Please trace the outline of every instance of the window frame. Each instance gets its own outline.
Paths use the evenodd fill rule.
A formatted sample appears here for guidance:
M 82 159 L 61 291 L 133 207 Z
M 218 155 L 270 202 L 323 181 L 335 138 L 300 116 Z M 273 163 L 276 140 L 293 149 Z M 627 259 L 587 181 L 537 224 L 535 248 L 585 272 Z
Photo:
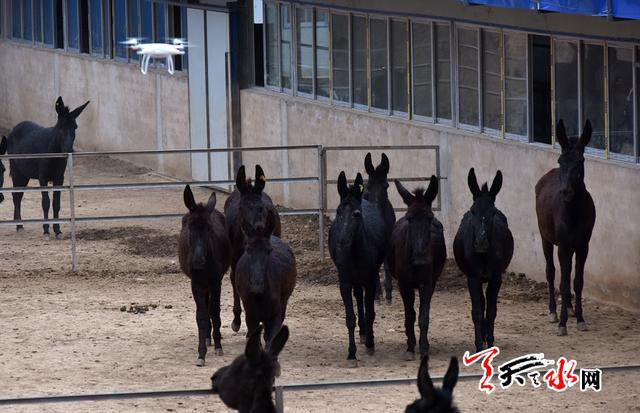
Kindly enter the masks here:
M 280 11 L 280 6 L 279 2 L 263 1 L 263 51 L 263 67 L 265 68 L 264 73 L 264 87 L 270 90 L 279 92 L 283 92 L 282 83 L 282 63 L 281 54 Z M 277 68 L 277 74 L 278 84 L 277 86 L 269 84 L 268 79 L 267 43 L 267 5 L 271 4 L 275 8 L 276 44 L 276 58 L 278 63 Z
M 370 55 L 369 34 L 370 30 L 369 23 L 369 15 L 364 13 L 350 13 L 349 25 L 350 31 L 349 35 L 350 55 L 350 84 L 351 88 L 350 92 L 351 108 L 361 111 L 370 111 L 371 103 L 370 69 Z M 354 60 L 355 51 L 353 39 L 353 32 L 354 28 L 353 19 L 357 17 L 363 18 L 365 22 L 365 68 L 367 104 L 356 103 L 354 98 L 355 94 L 355 69 Z
M 531 105 L 532 99 L 531 92 L 531 75 L 530 71 L 531 57 L 531 50 L 530 37 L 533 33 L 525 31 L 515 30 L 502 30 L 502 53 L 503 65 L 502 69 L 503 73 L 503 108 L 502 119 L 504 131 L 504 138 L 527 143 L 533 142 L 532 121 L 532 114 L 533 106 Z M 510 34 L 520 34 L 526 36 L 525 46 L 526 48 L 525 52 L 526 60 L 525 64 L 526 106 L 526 135 L 522 135 L 511 133 L 507 131 L 507 93 L 506 82 L 507 78 L 506 65 L 507 61 L 506 48 L 506 42 L 505 37 Z
M 468 131 L 482 133 L 482 122 L 483 116 L 482 95 L 483 91 L 482 84 L 482 50 L 481 43 L 483 26 L 462 23 L 462 24 L 455 23 L 453 26 L 454 30 L 454 40 L 455 55 L 456 59 L 453 65 L 455 69 L 456 101 L 456 105 L 455 116 L 456 120 L 455 125 L 460 129 Z M 458 29 L 476 30 L 477 42 L 476 44 L 478 64 L 477 69 L 477 91 L 478 95 L 477 99 L 478 109 L 478 125 L 472 125 L 461 122 L 459 117 L 460 109 L 460 83 L 459 74 L 460 70 L 459 61 L 459 41 Z M 452 111 L 452 118 L 454 116 Z
M 335 106 L 353 108 L 353 76 L 352 67 L 353 63 L 352 58 L 352 18 L 351 13 L 339 10 L 329 9 L 330 21 L 330 34 L 329 38 L 330 42 L 330 97 L 329 102 Z M 348 101 L 335 100 L 334 96 L 334 83 L 335 77 L 333 72 L 334 70 L 334 63 L 333 52 L 334 48 L 333 39 L 333 23 L 334 15 L 340 15 L 346 17 L 347 23 L 347 41 L 348 45 L 347 56 L 347 62 L 349 98 Z
M 279 83 L 281 92 L 293 96 L 297 84 L 296 73 L 296 69 L 295 38 L 295 26 L 294 5 L 291 3 L 277 2 L 278 14 L 278 34 L 279 62 L 280 60 L 279 69 Z M 289 88 L 285 88 L 282 81 L 283 77 L 282 46 L 283 43 L 282 38 L 282 7 L 285 7 L 289 9 L 289 14 L 291 29 L 291 38 L 289 45 L 290 52 L 289 54 L 290 58 L 289 62 L 290 86 Z
M 585 100 L 583 90 L 584 79 L 583 78 L 583 59 L 584 55 L 583 50 L 586 45 L 593 45 L 602 47 L 603 51 L 603 69 L 604 75 L 602 79 L 603 94 L 602 98 L 604 99 L 603 108 L 604 148 L 600 149 L 587 146 L 584 152 L 586 154 L 606 159 L 609 159 L 609 147 L 608 102 L 608 78 L 607 51 L 606 42 L 600 40 L 586 39 L 579 39 L 579 59 L 578 66 L 580 82 L 579 85 L 579 119 L 578 136 L 582 133 L 586 120 L 584 114 L 585 109 L 584 104 Z
M 390 61 L 390 18 L 388 15 L 376 14 L 367 14 L 367 48 L 368 66 L 367 70 L 368 84 L 368 112 L 381 114 L 392 115 L 391 102 L 391 84 Z M 386 52 L 387 100 L 387 109 L 373 107 L 373 87 L 372 64 L 371 41 L 371 25 L 373 20 L 383 21 L 385 23 L 386 31 Z
M 391 16 L 388 20 L 387 26 L 388 38 L 387 42 L 388 48 L 388 79 L 389 87 L 388 96 L 389 104 L 388 104 L 390 115 L 397 118 L 410 120 L 412 111 L 411 71 L 412 71 L 411 65 L 412 61 L 411 56 L 411 41 L 410 37 L 412 32 L 411 27 L 412 23 L 409 18 L 403 17 Z M 406 24 L 405 34 L 406 38 L 405 43 L 405 61 L 406 73 L 404 82 L 406 90 L 406 108 L 402 111 L 396 111 L 393 107 L 393 96 L 394 90 L 393 83 L 394 70 L 392 49 L 393 43 L 393 31 L 392 26 L 394 22 L 400 22 Z
M 479 63 L 479 86 L 478 90 L 480 97 L 479 121 L 481 132 L 482 133 L 493 138 L 504 139 L 506 128 L 506 115 L 505 111 L 506 105 L 506 72 L 505 70 L 506 64 L 504 42 L 504 38 L 502 30 L 494 28 L 481 28 L 479 35 L 480 58 Z M 485 121 L 484 117 L 485 111 L 484 97 L 485 89 L 484 75 L 485 71 L 485 53 L 484 40 L 486 32 L 497 34 L 499 38 L 498 52 L 499 66 L 499 90 L 500 113 L 499 130 L 485 126 Z
M 297 4 L 292 7 L 294 11 L 291 15 L 292 19 L 292 39 L 291 43 L 292 55 L 292 60 L 295 62 L 293 66 L 293 71 L 295 75 L 292 74 L 292 88 L 294 96 L 298 96 L 310 99 L 314 99 L 316 95 L 316 87 L 315 83 L 316 71 L 316 60 L 315 51 L 316 47 L 315 24 L 315 7 L 311 6 Z M 302 10 L 306 10 L 310 8 L 311 14 L 311 29 L 312 33 L 311 48 L 311 66 L 312 70 L 311 79 L 311 92 L 309 93 L 299 91 L 298 60 L 298 50 L 302 51 L 302 45 L 298 41 L 299 30 L 298 25 L 298 13 Z
M 110 46 L 109 55 L 110 58 L 120 62 L 129 62 L 129 52 L 130 48 L 125 46 L 125 57 L 119 56 L 117 52 L 119 43 L 117 39 L 117 30 L 110 29 L 109 33 L 109 37 L 112 43 Z M 124 25 L 125 41 L 129 36 L 129 0 L 122 0 L 124 3 Z M 112 19 L 110 19 L 110 27 L 118 24 L 117 19 L 115 19 L 116 10 L 116 6 L 115 1 L 109 0 Z
M 314 72 L 313 81 L 314 98 L 319 101 L 324 102 L 330 102 L 333 91 L 332 70 L 332 42 L 331 37 L 332 13 L 329 7 L 313 7 L 313 39 L 314 43 L 313 50 Z M 328 44 L 327 48 L 328 58 L 328 68 L 329 96 L 322 96 L 318 94 L 318 44 L 317 37 L 318 30 L 317 23 L 318 19 L 317 18 L 318 12 L 326 13 L 328 16 Z
M 432 52 L 433 59 L 434 93 L 433 98 L 434 104 L 433 111 L 434 123 L 452 127 L 456 127 L 457 121 L 457 89 L 457 54 L 455 30 L 455 24 L 449 21 L 443 20 L 432 20 L 432 31 L 433 39 L 432 43 L 433 47 Z M 444 118 L 439 116 L 438 103 L 438 75 L 439 71 L 438 66 L 437 41 L 437 26 L 445 26 L 448 28 L 449 46 L 449 81 L 450 119 Z

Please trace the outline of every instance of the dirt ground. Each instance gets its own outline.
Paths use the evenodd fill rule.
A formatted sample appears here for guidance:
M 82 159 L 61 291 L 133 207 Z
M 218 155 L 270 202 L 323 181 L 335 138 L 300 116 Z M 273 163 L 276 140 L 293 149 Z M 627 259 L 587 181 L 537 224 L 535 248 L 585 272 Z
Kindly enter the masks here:
M 197 388 L 208 388 L 210 375 L 244 350 L 245 328 L 235 335 L 231 330 L 232 298 L 228 277 L 223 281 L 222 308 L 224 357 L 210 353 L 205 368 L 196 368 L 197 331 L 188 278 L 179 272 L 176 255 L 179 220 L 104 224 L 83 224 L 78 231 L 78 271 L 71 274 L 69 228 L 63 226 L 64 240 L 43 240 L 41 226 L 29 226 L 18 235 L 13 228 L 0 225 L 0 398 L 44 395 Z M 360 346 L 358 368 L 346 367 L 347 335 L 335 271 L 329 259 L 320 262 L 318 251 L 317 220 L 309 218 L 283 218 L 283 235 L 296 252 L 299 280 L 291 300 L 286 322 L 292 335 L 281 356 L 283 373 L 278 382 L 291 383 L 415 377 L 420 361 L 404 362 L 405 339 L 402 303 L 396 290 L 393 304 L 376 306 L 376 354 L 369 357 Z M 578 361 L 578 367 L 635 364 L 640 344 L 639 315 L 590 300 L 583 302 L 589 330 L 580 333 L 570 321 L 568 337 L 556 337 L 556 326 L 547 322 L 546 287 L 515 274 L 506 275 L 499 300 L 495 342 L 502 350 L 495 363 L 538 351 L 553 359 L 563 356 Z M 603 373 L 603 391 L 582 393 L 575 387 L 558 394 L 544 387 L 516 386 L 487 395 L 479 392 L 477 381 L 459 382 L 453 398 L 461 411 L 549 411 L 561 409 L 572 411 L 640 411 L 638 393 L 639 371 L 624 373 Z M 430 332 L 432 376 L 442 376 L 451 356 L 473 350 L 473 327 L 465 279 L 450 262 L 443 274 L 432 302 Z M 342 390 L 285 393 L 285 410 L 293 412 L 398 412 L 417 397 L 415 385 Z M 183 211 L 181 190 L 162 190 L 82 192 L 76 195 L 77 216 L 173 213 Z M 227 411 L 216 396 L 0 407 L 0 411 L 20 412 Z M 161 181 L 167 179 L 118 160 L 80 159 L 77 183 Z M 40 194 L 29 193 L 23 202 L 23 218 L 40 218 Z M 0 205 L 0 220 L 10 219 L 13 210 L 10 198 Z M 461 374 L 481 373 L 480 366 L 461 367 Z M 62 199 L 62 216 L 68 215 L 68 197 Z M 196 198 L 205 200 L 209 191 L 198 188 Z M 132 305 L 147 312 L 128 312 Z

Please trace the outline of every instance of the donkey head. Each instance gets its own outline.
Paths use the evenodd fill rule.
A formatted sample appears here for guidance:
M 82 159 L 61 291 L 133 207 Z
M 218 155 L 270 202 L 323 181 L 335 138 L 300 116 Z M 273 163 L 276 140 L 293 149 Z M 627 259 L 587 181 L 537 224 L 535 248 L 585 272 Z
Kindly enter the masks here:
M 473 231 L 473 250 L 477 253 L 486 253 L 490 250 L 491 242 L 491 235 L 494 218 L 498 210 L 495 206 L 495 199 L 501 188 L 503 179 L 501 171 L 498 170 L 490 188 L 490 190 L 485 182 L 481 189 L 478 185 L 475 173 L 473 168 L 471 168 L 468 175 L 468 185 L 473 197 L 474 202 L 470 210 L 471 214 L 471 224 Z
M 447 371 L 443 380 L 443 384 L 442 389 L 435 388 L 428 372 L 428 356 L 423 357 L 419 370 L 417 380 L 421 399 L 417 400 L 413 403 L 407 406 L 406 413 L 455 413 L 459 410 L 452 405 L 453 396 L 453 390 L 458 378 L 459 371 L 457 357 L 452 357 Z
M 212 227 L 211 214 L 215 210 L 216 200 L 216 194 L 212 193 L 206 205 L 196 202 L 190 186 L 186 185 L 183 196 L 185 205 L 189 211 L 182 217 L 182 231 L 185 238 L 187 255 L 186 260 L 191 270 L 204 270 L 207 262 L 207 258 L 213 258 L 209 256 L 211 251 L 211 235 Z
M 562 152 L 558 160 L 560 167 L 560 191 L 564 200 L 568 202 L 572 200 L 577 192 L 584 189 L 584 150 L 591 138 L 592 132 L 591 122 L 587 120 L 580 138 L 568 138 L 566 132 L 563 121 L 561 119 L 556 126 L 556 137 L 562 149 Z
M 255 170 L 255 182 L 253 185 L 250 179 L 246 179 L 245 169 L 244 165 L 239 168 L 236 177 L 236 186 L 241 195 L 241 198 L 239 210 L 240 222 L 247 222 L 258 232 L 262 233 L 267 225 L 269 216 L 269 210 L 263 201 L 262 195 L 266 182 L 266 177 L 260 165 L 256 165 Z
M 425 265 L 428 261 L 428 245 L 430 241 L 431 231 L 431 224 L 434 217 L 431 207 L 433 201 L 437 195 L 438 191 L 438 179 L 432 174 L 428 189 L 417 188 L 412 195 L 398 180 L 395 180 L 396 187 L 404 202 L 408 207 L 405 217 L 409 225 L 408 238 L 408 246 L 411 251 L 411 264 L 416 265 Z
M 338 180 L 338 192 L 340 196 L 340 203 L 337 209 L 335 219 L 333 226 L 337 228 L 336 237 L 338 257 L 346 257 L 351 250 L 352 245 L 363 225 L 363 221 L 361 208 L 362 198 L 362 194 L 364 190 L 363 179 L 360 173 L 357 174 L 354 184 L 348 187 L 345 173 L 341 170 Z
M 267 352 L 262 349 L 261 340 L 262 326 L 257 327 L 251 334 L 247 342 L 244 355 L 237 357 L 231 364 L 216 371 L 212 377 L 212 389 L 227 406 L 240 412 L 275 412 L 275 407 L 271 398 L 272 387 L 274 382 L 274 373 L 277 367 L 277 357 L 283 348 L 289 337 L 288 326 L 284 325 L 273 339 Z
M 64 102 L 61 96 L 56 100 L 55 109 L 58 116 L 56 127 L 62 132 L 59 136 L 60 142 L 59 141 L 60 151 L 64 153 L 69 152 L 73 152 L 73 146 L 75 138 L 75 132 L 77 128 L 76 120 L 78 117 L 90 102 L 89 100 L 84 104 L 71 111 L 69 109 L 64 103 Z
M 380 200 L 388 198 L 387 190 L 389 186 L 387 178 L 389 170 L 389 161 L 387 156 L 383 152 L 381 162 L 378 166 L 374 168 L 371 158 L 371 153 L 368 153 L 365 158 L 365 169 L 368 175 L 368 179 L 364 189 L 363 198 L 373 202 L 377 202 Z
M 6 137 L 3 136 L 1 140 L 0 141 L 0 155 L 4 155 L 6 153 L 7 147 L 7 142 Z M 2 188 L 4 183 L 4 173 L 6 169 L 5 168 L 1 160 L 0 163 L 0 188 Z M 0 192 L 0 203 L 2 203 L 4 199 L 4 195 Z

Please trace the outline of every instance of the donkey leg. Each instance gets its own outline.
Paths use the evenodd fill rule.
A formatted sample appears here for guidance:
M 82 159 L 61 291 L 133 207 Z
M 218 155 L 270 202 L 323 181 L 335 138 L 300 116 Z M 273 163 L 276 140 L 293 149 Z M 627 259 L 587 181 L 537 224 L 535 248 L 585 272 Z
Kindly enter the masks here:
M 567 335 L 567 330 L 566 325 L 568 317 L 568 307 L 571 297 L 570 282 L 572 263 L 572 259 L 573 251 L 565 247 L 560 246 L 558 249 L 558 256 L 560 265 L 561 273 L 560 289 L 562 301 L 558 335 L 561 336 Z
M 200 367 L 204 366 L 207 350 L 206 340 L 208 337 L 211 330 L 211 323 L 208 312 L 207 291 L 196 287 L 192 283 L 192 292 L 196 305 L 196 318 L 198 329 L 199 342 L 198 347 L 198 358 L 195 365 Z
M 500 274 L 496 275 L 488 283 L 486 290 L 486 318 L 485 316 L 486 324 L 486 345 L 488 349 L 494 346 L 494 326 L 497 313 L 497 302 L 499 291 L 501 287 L 502 279 Z
M 22 192 L 15 192 L 11 194 L 14 206 L 14 220 L 18 221 L 21 220 L 21 203 L 24 193 Z M 12 166 L 11 172 L 13 187 L 25 187 L 28 185 L 29 179 L 22 176 Z M 20 231 L 24 229 L 22 224 L 16 226 L 16 231 Z
M 348 360 L 353 360 L 352 366 L 356 367 L 356 352 L 355 335 L 356 317 L 353 308 L 352 289 L 352 285 L 348 283 L 340 282 L 340 291 L 343 302 L 345 308 L 346 324 L 349 336 Z
M 55 220 L 59 218 L 60 207 L 61 195 L 60 191 L 53 191 L 53 200 L 52 204 L 53 210 L 53 216 Z M 61 239 L 61 235 L 60 224 L 56 223 L 53 226 L 53 230 L 55 235 L 57 239 Z M 54 180 L 53 185 L 55 186 L 59 186 L 63 185 L 63 180 Z
M 377 273 L 376 278 L 375 298 L 380 304 L 382 295 L 383 290 L 379 273 L 378 275 Z
M 219 281 L 214 283 L 212 290 L 210 290 L 209 305 L 209 315 L 212 322 L 213 330 L 213 337 L 215 354 L 221 356 L 223 355 L 223 351 L 221 343 L 221 328 L 220 307 L 221 285 L 221 281 Z
M 484 340 L 483 329 L 485 309 L 485 299 L 482 287 L 482 283 L 477 276 L 468 276 L 468 288 L 472 303 L 472 309 L 471 314 L 475 332 L 475 340 L 476 352 L 481 352 L 484 348 Z
M 385 291 L 386 303 L 390 305 L 392 302 L 392 291 L 393 285 L 392 281 L 393 281 L 391 273 L 389 267 L 388 262 L 385 258 L 384 264 L 385 282 Z
M 364 308 L 363 289 L 361 285 L 354 285 L 353 288 L 357 306 L 357 321 L 359 330 L 360 342 L 362 344 L 364 344 L 366 340 L 366 322 Z
M 47 190 L 42 191 L 42 201 L 41 201 L 44 219 L 49 220 L 50 198 Z M 49 223 L 44 223 L 43 226 L 43 231 L 44 237 L 48 239 L 50 237 L 49 232 Z M 40 186 L 46 187 L 48 184 L 46 180 L 39 180 Z
M 555 291 L 555 270 L 553 256 L 553 244 L 543 238 L 542 243 L 543 251 L 546 263 L 546 277 L 548 286 L 549 294 L 549 321 L 553 323 L 558 322 L 557 312 L 556 308 Z
M 415 298 L 415 293 L 413 288 L 398 284 L 404 306 L 405 320 L 404 327 L 405 325 L 405 334 L 407 337 L 407 347 L 405 359 L 408 361 L 415 359 L 415 350 L 416 340 L 414 328 L 416 317 L 414 306 Z
M 574 283 L 575 301 L 575 314 L 577 322 L 577 327 L 579 331 L 583 331 L 587 330 L 587 326 L 583 317 L 582 300 L 582 291 L 584 283 L 584 267 L 588 254 L 589 248 L 588 244 L 576 250 L 576 259 Z
M 419 289 L 420 301 L 419 316 L 420 338 L 420 350 L 421 358 L 429 355 L 429 346 L 428 335 L 430 312 L 430 305 L 432 294 L 431 285 L 422 285 Z
M 236 288 L 235 279 L 235 263 L 231 269 L 231 273 L 230 275 L 233 293 L 233 301 L 234 299 L 233 307 L 233 311 L 234 317 L 231 325 L 233 332 L 238 332 L 241 326 L 241 314 L 242 312 L 240 298 Z M 251 331 L 249 329 L 249 334 Z
M 366 347 L 366 351 L 368 355 L 373 355 L 375 351 L 373 325 L 375 318 L 375 284 L 369 284 L 364 287 L 365 315 L 367 331 L 365 343 Z

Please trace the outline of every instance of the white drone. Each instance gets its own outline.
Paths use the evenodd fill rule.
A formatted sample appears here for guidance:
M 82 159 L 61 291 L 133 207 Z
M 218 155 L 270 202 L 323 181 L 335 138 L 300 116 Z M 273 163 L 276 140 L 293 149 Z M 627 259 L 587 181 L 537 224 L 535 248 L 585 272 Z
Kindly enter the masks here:
M 140 69 L 142 73 L 146 75 L 150 59 L 165 58 L 168 71 L 172 75 L 174 72 L 174 65 L 173 56 L 186 54 L 184 48 L 191 46 L 183 39 L 176 38 L 170 39 L 171 43 L 141 43 L 141 38 L 130 38 L 125 41 L 120 43 L 130 46 L 131 49 L 136 51 L 138 55 L 141 55 Z

